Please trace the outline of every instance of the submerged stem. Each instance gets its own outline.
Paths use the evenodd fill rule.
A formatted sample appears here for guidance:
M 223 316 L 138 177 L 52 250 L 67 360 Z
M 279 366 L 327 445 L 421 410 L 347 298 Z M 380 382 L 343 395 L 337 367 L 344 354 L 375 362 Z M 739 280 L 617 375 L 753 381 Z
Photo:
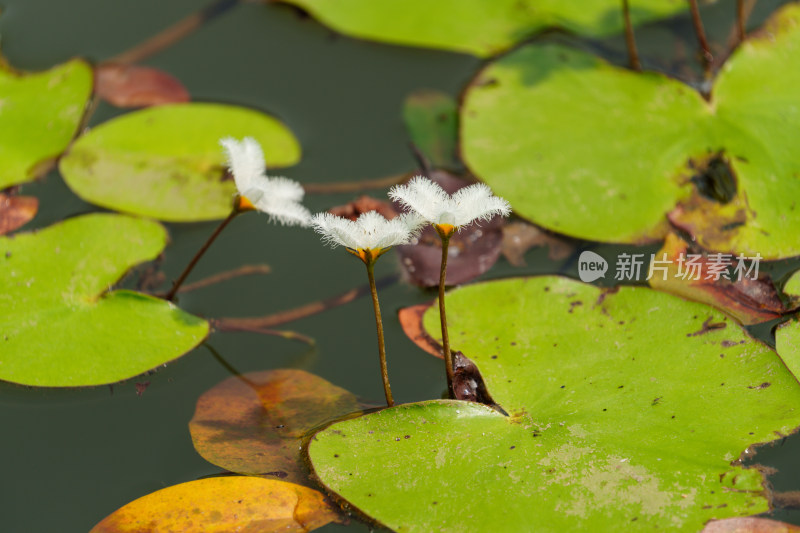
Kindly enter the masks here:
M 379 349 L 380 365 L 385 395 L 388 407 L 394 406 L 389 380 L 386 359 L 384 337 L 381 315 L 374 275 L 374 264 L 375 260 L 372 256 L 363 262 L 366 265 L 373 304 L 376 322 Z
M 172 301 L 177 293 L 182 284 L 191 272 L 199 260 L 223 230 L 240 212 L 238 209 L 233 209 L 226 219 L 219 225 L 206 242 L 198 251 L 181 274 L 178 279 L 174 282 L 173 286 L 165 298 L 167 300 Z
M 710 78 L 711 70 L 711 65 L 713 61 L 713 56 L 710 50 L 709 44 L 707 40 L 700 14 L 697 0 L 689 0 L 689 1 L 693 23 L 701 49 L 701 53 L 703 66 L 706 76 Z
M 628 0 L 622 0 L 623 14 L 625 26 L 625 33 L 627 49 L 628 49 L 629 61 L 631 69 L 638 71 L 642 71 L 641 63 L 639 58 L 630 17 L 629 4 Z
M 443 358 L 445 362 L 448 391 L 449 396 L 453 399 L 453 384 L 454 368 L 453 359 L 450 347 L 445 307 L 445 294 L 446 272 L 448 254 L 449 242 L 452 233 L 448 234 L 439 230 L 437 225 L 437 231 L 442 241 L 442 252 L 440 276 L 439 289 L 439 305 L 442 339 Z

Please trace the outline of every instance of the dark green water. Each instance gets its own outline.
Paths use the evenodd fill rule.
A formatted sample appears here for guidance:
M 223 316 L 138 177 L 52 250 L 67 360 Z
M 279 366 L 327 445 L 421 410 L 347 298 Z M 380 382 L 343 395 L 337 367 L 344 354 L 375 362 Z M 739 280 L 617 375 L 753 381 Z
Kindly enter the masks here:
M 306 369 L 375 403 L 384 396 L 379 379 L 371 304 L 364 299 L 284 326 L 315 338 L 315 347 L 274 337 L 242 333 L 214 334 L 206 342 L 221 358 L 204 345 L 151 375 L 110 387 L 46 391 L 0 383 L 0 532 L 84 532 L 115 509 L 157 489 L 221 472 L 194 452 L 187 426 L 199 396 L 232 373 L 289 367 Z M 261 109 L 280 117 L 297 136 L 304 150 L 302 162 L 284 173 L 303 182 L 349 181 L 375 178 L 414 169 L 400 112 L 405 95 L 419 88 L 433 88 L 457 95 L 482 62 L 469 56 L 367 43 L 338 36 L 288 7 L 250 4 L 240 6 L 145 63 L 178 76 L 197 100 L 229 102 Z M 207 317 L 264 315 L 331 296 L 366 283 L 363 266 L 343 251 L 326 249 L 311 231 L 273 226 L 257 214 L 238 217 L 195 270 L 194 279 L 245 264 L 268 263 L 273 269 L 268 276 L 242 278 L 182 296 L 179 303 L 187 311 Z M 197 0 L 110 2 L 106 0 L 8 0 L 0 17 L 3 53 L 17 69 L 43 69 L 77 55 L 99 61 L 119 53 L 203 5 Z M 398 308 L 432 299 L 433 295 L 401 283 L 382 291 L 391 381 L 397 402 L 439 397 L 443 389 L 442 363 L 417 349 L 403 334 L 393 316 Z M 41 182 L 24 186 L 22 192 L 40 197 L 40 212 L 30 227 L 43 227 L 63 218 L 95 209 L 73 195 L 54 172 Z M 167 249 L 164 270 L 173 279 L 214 228 L 216 223 L 169 225 L 172 243 Z M 800 490 L 800 439 L 794 438 L 760 452 L 759 461 L 780 469 L 773 482 L 781 490 Z M 501 259 L 489 277 L 562 271 L 575 276 L 575 265 L 550 263 L 541 249 L 528 253 L 529 268 L 515 269 Z M 657 51 L 673 42 L 672 24 L 639 31 L 640 47 Z M 314 212 L 351 200 L 352 194 L 309 196 L 307 204 Z M 718 10 L 708 12 L 716 31 L 724 35 L 731 19 Z M 612 59 L 625 61 L 621 39 L 601 43 Z M 376 265 L 379 278 L 399 270 L 392 254 Z M 102 105 L 92 120 L 95 125 L 119 113 Z M 800 514 L 783 512 L 775 517 L 800 523 Z M 136 394 L 135 382 L 151 382 L 141 397 Z M 777 2 L 762 2 L 761 9 L 767 13 Z M 367 526 L 354 523 L 347 528 L 366 530 Z

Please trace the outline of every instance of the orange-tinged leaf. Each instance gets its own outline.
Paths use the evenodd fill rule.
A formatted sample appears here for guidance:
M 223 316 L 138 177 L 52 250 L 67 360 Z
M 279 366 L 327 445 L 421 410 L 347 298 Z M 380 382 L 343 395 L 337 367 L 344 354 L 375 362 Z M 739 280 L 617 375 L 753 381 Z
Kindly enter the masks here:
M 442 358 L 441 345 L 432 338 L 423 327 L 422 322 L 424 313 L 432 304 L 420 304 L 400 309 L 398 312 L 398 318 L 404 332 L 410 340 L 423 350 L 437 357 Z
M 165 488 L 138 499 L 122 507 L 104 519 L 93 528 L 89 533 L 140 533 L 147 532 L 218 533 L 235 531 L 262 532 L 309 531 L 340 519 L 338 515 L 319 492 L 305 487 L 285 482 L 245 476 L 233 476 L 202 479 Z
M 11 196 L 0 192 L 0 236 L 15 230 L 27 223 L 36 215 L 38 208 L 38 198 L 27 196 Z
M 746 275 L 739 279 L 714 279 L 713 263 L 706 254 L 694 254 L 687 243 L 674 234 L 669 234 L 661 250 L 657 252 L 654 259 L 660 262 L 659 267 L 666 270 L 655 271 L 655 261 L 651 267 L 651 275 L 649 283 L 653 288 L 712 305 L 726 312 L 743 324 L 750 325 L 772 320 L 787 312 L 771 280 L 766 276 L 759 276 L 756 280 Z M 684 276 L 679 274 L 679 257 L 688 258 L 693 254 L 697 256 L 697 270 L 689 273 L 688 260 L 684 266 Z M 732 263 L 736 265 L 735 255 Z
M 303 484 L 309 483 L 307 470 L 301 457 L 301 441 L 308 431 L 328 421 L 359 410 L 359 403 L 353 394 L 303 370 L 282 369 L 251 373 L 227 379 L 206 392 L 198 400 L 195 413 L 189 425 L 195 449 L 208 461 L 232 472 L 263 475 Z
M 800 532 L 800 527 L 782 522 L 763 518 L 749 517 L 739 517 L 721 520 L 715 520 L 708 523 L 701 533 L 789 533 Z
M 191 98 L 186 88 L 173 76 L 156 68 L 127 64 L 102 63 L 95 68 L 95 89 L 98 96 L 114 106 L 126 108 L 131 107 L 143 107 L 174 103 L 188 102 Z

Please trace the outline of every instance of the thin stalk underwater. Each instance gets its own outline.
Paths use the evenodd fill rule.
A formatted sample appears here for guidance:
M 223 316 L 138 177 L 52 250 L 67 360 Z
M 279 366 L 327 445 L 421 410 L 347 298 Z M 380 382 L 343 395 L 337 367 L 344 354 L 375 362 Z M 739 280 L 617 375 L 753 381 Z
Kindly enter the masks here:
M 394 404 L 389 381 L 385 349 L 384 334 L 380 309 L 374 273 L 374 268 L 375 258 L 371 257 L 364 261 L 367 271 L 375 315 L 377 332 L 381 373 L 387 405 L 391 408 Z

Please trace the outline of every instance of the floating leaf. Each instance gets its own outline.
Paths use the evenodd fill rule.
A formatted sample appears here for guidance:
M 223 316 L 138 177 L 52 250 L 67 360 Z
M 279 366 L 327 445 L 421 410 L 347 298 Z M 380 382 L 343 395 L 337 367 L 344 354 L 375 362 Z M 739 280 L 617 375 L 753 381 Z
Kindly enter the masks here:
M 776 348 L 777 352 L 789 370 L 800 380 L 800 322 L 796 317 L 788 322 L 784 323 L 777 327 L 775 332 Z
M 770 278 L 763 275 L 753 279 L 753 273 L 746 275 L 732 274 L 728 271 L 736 267 L 738 263 L 735 257 L 726 259 L 722 254 L 712 256 L 692 252 L 686 242 L 672 233 L 667 236 L 664 246 L 655 255 L 650 272 L 649 284 L 653 288 L 712 305 L 728 313 L 743 324 L 750 325 L 775 319 L 787 312 Z
M 800 154 L 794 140 L 800 121 L 800 5 L 791 4 L 782 9 L 766 30 L 740 46 L 717 77 L 710 102 L 682 83 L 655 73 L 638 73 L 611 65 L 584 52 L 557 45 L 530 45 L 514 51 L 483 69 L 465 95 L 461 118 L 462 155 L 471 170 L 511 203 L 516 214 L 548 229 L 567 235 L 598 241 L 635 243 L 660 239 L 667 233 L 668 221 L 690 233 L 704 249 L 776 258 L 800 255 L 800 239 L 783 228 L 800 226 L 800 179 Z
M 167 233 L 157 222 L 110 214 L 93 214 L 74 218 L 39 231 L 0 238 L 0 379 L 27 385 L 58 387 L 98 385 L 115 382 L 135 376 L 178 357 L 200 343 L 208 333 L 208 323 L 182 311 L 169 302 L 131 291 L 109 289 L 132 265 L 155 258 L 166 244 Z
M 461 166 L 457 153 L 458 131 L 458 110 L 456 101 L 448 95 L 439 91 L 425 89 L 413 93 L 406 98 L 403 111 L 404 120 L 411 139 L 427 158 L 433 167 L 454 169 Z
M 800 272 L 794 272 L 786 282 L 783 287 L 783 291 L 786 296 L 793 302 L 793 306 L 800 305 Z
M 642 287 L 622 287 L 615 293 L 562 278 L 541 277 L 474 284 L 449 292 L 448 319 L 452 344 L 477 364 L 495 401 L 511 415 L 507 417 L 487 406 L 466 402 L 438 400 L 398 406 L 329 426 L 310 441 L 309 454 L 316 474 L 328 488 L 386 526 L 397 531 L 518 531 L 699 530 L 708 520 L 754 514 L 768 510 L 759 470 L 743 468 L 737 459 L 752 442 L 768 442 L 800 425 L 800 387 L 772 350 L 747 336 L 741 328 L 712 308 Z M 425 327 L 436 337 L 440 328 L 435 305 L 425 316 Z
M 308 484 L 308 473 L 300 456 L 301 441 L 309 430 L 331 420 L 359 410 L 359 405 L 352 393 L 335 386 L 323 379 L 303 371 L 286 369 L 252 373 L 227 379 L 203 394 L 198 400 L 195 413 L 189 425 L 195 449 L 208 461 L 232 472 L 270 476 L 301 484 Z
M 500 255 L 503 221 L 502 217 L 497 216 L 486 222 L 476 222 L 460 229 L 451 238 L 448 250 L 448 259 L 446 281 L 447 285 L 458 285 L 474 279 L 489 270 L 495 263 Z M 440 277 L 442 250 L 440 238 L 430 224 L 422 231 L 414 244 L 395 246 L 396 250 L 410 282 L 418 286 L 429 287 L 438 286 Z M 471 184 L 465 180 L 443 171 L 432 171 L 429 178 L 440 186 L 449 195 Z
M 702 531 L 702 533 L 789 533 L 800 532 L 800 527 L 790 524 L 763 518 L 746 517 L 742 518 L 734 518 L 709 522 Z
M 395 218 L 399 213 L 395 210 L 391 203 L 385 200 L 379 200 L 366 195 L 362 195 L 355 200 L 343 205 L 334 207 L 328 210 L 329 213 L 355 221 L 360 215 L 370 211 L 376 211 L 384 217 L 388 219 Z
M 129 503 L 104 519 L 93 528 L 89 533 L 131 533 L 163 531 L 178 531 L 186 533 L 225 533 L 233 531 L 250 531 L 262 533 L 292 531 L 311 531 L 331 522 L 338 521 L 338 516 L 326 502 L 320 492 L 289 483 L 252 477 L 235 476 L 208 478 L 184 483 L 162 489 Z
M 276 119 L 259 112 L 239 107 L 217 104 L 192 103 L 159 106 L 127 114 L 99 126 L 80 138 L 61 161 L 60 168 L 66 182 L 82 199 L 109 208 L 169 221 L 196 221 L 223 218 L 230 213 L 235 187 L 233 181 L 225 179 L 223 151 L 219 144 L 220 138 L 228 136 L 239 138 L 247 136 L 255 138 L 263 147 L 267 164 L 271 168 L 291 165 L 299 160 L 300 148 L 290 131 Z
M 428 353 L 437 357 L 442 358 L 442 348 L 441 344 L 433 339 L 422 326 L 422 319 L 430 304 L 421 304 L 400 309 L 398 312 L 398 319 L 405 334 L 419 347 Z
M 30 221 L 36 215 L 38 208 L 38 198 L 29 196 L 14 196 L 0 193 L 0 236 L 12 232 Z
M 620 2 L 612 0 L 584 0 L 580 2 L 565 2 L 557 0 L 438 0 L 434 3 L 423 0 L 383 0 L 379 2 L 368 0 L 282 0 L 308 11 L 324 24 L 340 32 L 360 38 L 399 44 L 457 51 L 483 57 L 499 53 L 549 27 L 559 27 L 575 33 L 596 37 L 618 33 L 624 28 Z M 631 20 L 636 24 L 667 17 L 685 9 L 685 3 L 675 0 L 639 0 L 632 5 Z
M 92 90 L 92 69 L 84 60 L 75 59 L 46 71 L 35 73 L 19 73 L 0 61 L 0 189 L 34 179 L 43 174 L 66 148 L 76 133 Z
M 119 107 L 139 107 L 188 102 L 191 98 L 187 89 L 173 76 L 157 68 L 128 64 L 102 63 L 95 68 L 95 86 L 97 95 L 112 105 Z

